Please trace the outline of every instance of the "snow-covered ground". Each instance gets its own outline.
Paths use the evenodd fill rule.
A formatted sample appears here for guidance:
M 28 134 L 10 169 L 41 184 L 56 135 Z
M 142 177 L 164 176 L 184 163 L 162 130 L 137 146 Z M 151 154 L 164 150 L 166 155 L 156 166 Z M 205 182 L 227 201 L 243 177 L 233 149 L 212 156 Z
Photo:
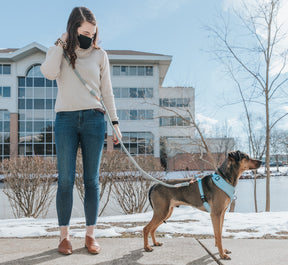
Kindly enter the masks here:
M 231 213 L 227 212 L 225 216 L 223 235 L 224 237 L 241 238 L 260 238 L 264 236 L 282 238 L 288 236 L 288 212 L 236 213 Z M 213 236 L 213 231 L 210 216 L 208 213 L 200 211 L 188 206 L 183 206 L 174 210 L 173 214 L 166 224 L 163 224 L 156 230 L 167 237 L 191 235 L 204 235 Z M 141 235 L 143 227 L 151 220 L 152 212 L 149 212 L 141 214 L 98 217 L 98 226 L 96 233 L 96 237 L 117 237 L 129 234 L 132 236 L 137 236 Z M 51 236 L 59 236 L 57 223 L 57 219 L 41 219 L 23 218 L 21 219 L 12 219 L 0 220 L 0 237 L 28 237 Z M 85 222 L 84 218 L 73 218 L 70 223 L 71 227 L 71 235 L 75 237 L 84 237 L 85 233 Z
M 258 238 L 270 236 L 279 238 L 288 237 L 288 212 L 285 210 L 280 212 L 242 213 L 226 213 L 225 217 L 223 233 L 223 237 L 242 238 Z M 192 208 L 188 206 L 183 206 L 175 209 L 173 214 L 166 224 L 162 224 L 156 231 L 163 233 L 166 237 L 177 236 L 194 235 L 213 236 L 213 231 L 211 221 L 209 214 Z M 58 230 L 57 219 L 44 219 L 22 218 L 20 219 L 0 219 L 0 237 L 28 237 L 51 236 L 58 236 Z M 153 213 L 148 211 L 148 213 L 129 215 L 121 215 L 101 217 L 98 218 L 98 226 L 96 234 L 99 237 L 117 237 L 129 234 L 132 236 L 137 236 L 141 235 L 143 227 L 150 221 Z M 85 233 L 85 221 L 83 217 L 81 218 L 72 218 L 70 223 L 71 227 L 71 235 L 77 237 L 84 237 Z M 282 186 L 287 184 L 286 178 L 288 175 L 288 167 L 279 167 L 279 174 L 275 168 L 271 168 L 271 175 L 278 179 L 277 174 L 283 175 L 278 180 Z M 168 179 L 175 178 L 181 178 L 197 174 L 199 172 L 172 172 L 162 176 Z M 264 173 L 265 168 L 261 167 L 257 172 Z M 278 203 L 282 201 L 284 202 L 282 198 Z M 243 180 L 244 182 L 249 180 Z M 236 206 L 239 200 L 236 202 Z

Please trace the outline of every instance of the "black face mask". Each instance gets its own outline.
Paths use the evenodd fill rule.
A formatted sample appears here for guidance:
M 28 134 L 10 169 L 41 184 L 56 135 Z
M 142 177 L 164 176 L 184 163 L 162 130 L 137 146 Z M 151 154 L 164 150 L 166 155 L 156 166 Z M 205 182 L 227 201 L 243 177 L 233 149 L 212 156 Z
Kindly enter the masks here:
M 94 38 L 90 38 L 84 35 L 80 34 L 78 37 L 78 40 L 80 44 L 80 48 L 85 49 L 87 49 L 91 46 L 93 39 Z

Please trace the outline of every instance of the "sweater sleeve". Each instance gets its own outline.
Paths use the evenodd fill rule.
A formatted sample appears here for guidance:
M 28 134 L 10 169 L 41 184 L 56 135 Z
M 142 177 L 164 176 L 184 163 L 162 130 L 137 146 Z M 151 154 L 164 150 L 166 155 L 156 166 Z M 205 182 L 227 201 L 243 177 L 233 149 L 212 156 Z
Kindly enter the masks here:
M 100 67 L 100 88 L 103 100 L 104 103 L 108 111 L 112 121 L 118 121 L 115 104 L 113 91 L 111 82 L 110 73 L 110 69 L 108 57 L 106 52 L 103 49 L 104 57 L 102 63 Z
M 45 61 L 43 62 L 40 68 L 40 69 L 42 73 L 47 79 L 54 80 L 59 76 L 61 63 L 63 56 L 63 48 L 59 46 L 53 46 L 48 49 L 48 52 L 47 52 Z

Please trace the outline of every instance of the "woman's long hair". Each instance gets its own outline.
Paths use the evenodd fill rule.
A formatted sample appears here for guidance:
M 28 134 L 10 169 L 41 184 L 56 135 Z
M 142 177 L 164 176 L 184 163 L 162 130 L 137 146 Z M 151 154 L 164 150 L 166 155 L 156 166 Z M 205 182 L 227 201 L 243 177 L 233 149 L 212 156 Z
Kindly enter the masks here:
M 98 29 L 95 17 L 91 11 L 88 8 L 84 7 L 75 7 L 72 11 L 69 17 L 66 30 L 68 34 L 67 45 L 66 52 L 69 58 L 73 68 L 75 68 L 75 62 L 77 58 L 77 56 L 75 52 L 76 46 L 80 46 L 78 39 L 78 33 L 77 31 L 84 21 L 86 21 L 96 26 L 96 32 L 93 41 L 93 45 L 95 48 L 99 48 L 98 43 Z

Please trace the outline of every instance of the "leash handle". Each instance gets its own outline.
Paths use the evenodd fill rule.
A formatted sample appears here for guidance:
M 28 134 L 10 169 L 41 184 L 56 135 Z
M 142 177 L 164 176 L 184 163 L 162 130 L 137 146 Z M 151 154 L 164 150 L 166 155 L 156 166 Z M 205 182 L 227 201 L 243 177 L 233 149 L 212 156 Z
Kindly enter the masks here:
M 168 184 L 162 181 L 155 178 L 142 169 L 139 165 L 134 159 L 124 145 L 121 139 L 115 129 L 112 123 L 112 121 L 108 111 L 103 101 L 103 99 L 100 99 L 96 94 L 94 90 L 86 83 L 77 70 L 78 69 L 72 68 L 74 72 L 77 76 L 81 82 L 89 91 L 92 96 L 96 98 L 100 102 L 106 113 L 108 118 L 108 121 L 120 144 L 124 151 L 130 159 L 132 162 L 138 169 L 141 172 L 146 176 L 156 182 L 164 186 L 171 188 L 175 188 L 186 187 L 190 185 L 190 183 L 188 182 L 179 183 L 174 185 Z M 64 49 L 64 56 L 69 65 L 70 61 Z

